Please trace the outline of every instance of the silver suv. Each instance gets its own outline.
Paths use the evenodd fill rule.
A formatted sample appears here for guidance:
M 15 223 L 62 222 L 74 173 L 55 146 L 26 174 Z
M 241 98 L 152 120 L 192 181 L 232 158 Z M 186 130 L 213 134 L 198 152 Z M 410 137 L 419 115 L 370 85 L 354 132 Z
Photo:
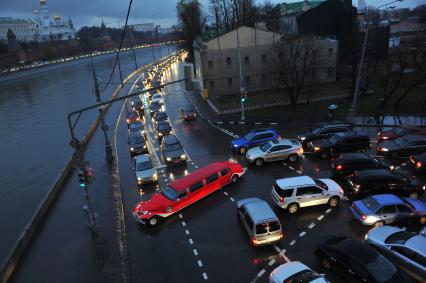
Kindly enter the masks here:
M 284 139 L 276 139 L 268 142 L 259 147 L 255 147 L 247 151 L 246 158 L 249 163 L 253 163 L 257 166 L 260 166 L 264 164 L 264 162 L 269 162 L 281 160 L 289 160 L 292 162 L 296 162 L 303 153 L 302 144 L 296 140 Z
M 420 235 L 412 232 L 404 231 L 396 227 L 388 226 L 384 226 L 380 227 L 375 227 L 368 232 L 366 236 L 366 241 L 375 247 L 396 265 L 406 272 L 412 277 L 420 282 L 425 282 L 426 274 L 426 237 Z
M 271 192 L 273 201 L 280 207 L 286 209 L 292 214 L 296 213 L 301 207 L 313 206 L 316 205 L 327 204 L 332 207 L 338 206 L 340 200 L 344 195 L 342 188 L 334 181 L 330 179 L 313 179 L 308 176 L 301 176 L 299 177 L 295 177 L 280 179 L 278 179 L 274 184 Z

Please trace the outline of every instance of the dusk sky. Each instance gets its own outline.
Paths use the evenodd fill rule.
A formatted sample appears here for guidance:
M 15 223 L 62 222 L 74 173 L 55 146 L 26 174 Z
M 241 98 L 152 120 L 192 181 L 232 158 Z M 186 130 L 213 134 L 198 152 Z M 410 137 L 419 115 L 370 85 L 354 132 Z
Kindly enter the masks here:
M 127 9 L 128 1 L 124 0 L 58 0 L 47 0 L 47 5 L 51 15 L 56 13 L 65 18 L 69 16 L 73 19 L 75 26 L 78 28 L 85 25 L 100 25 L 102 18 L 108 26 L 118 26 L 117 20 L 121 21 L 119 26 L 123 25 Z M 175 11 L 176 0 L 134 0 L 131 13 L 130 24 L 151 22 L 167 27 L 177 23 Z M 0 17 L 26 18 L 31 18 L 33 9 L 39 9 L 40 5 L 38 0 L 0 0 Z M 426 4 L 426 0 L 405 0 L 395 5 L 398 7 L 408 7 L 412 8 L 421 4 Z M 367 5 L 378 6 L 391 1 L 389 0 L 366 0 Z M 285 1 L 279 0 L 269 0 L 273 3 L 290 2 L 299 2 L 294 0 Z M 206 9 L 208 6 L 208 0 L 200 0 Z M 257 0 L 256 3 L 261 3 L 265 0 Z M 357 1 L 353 0 L 354 6 L 357 6 Z

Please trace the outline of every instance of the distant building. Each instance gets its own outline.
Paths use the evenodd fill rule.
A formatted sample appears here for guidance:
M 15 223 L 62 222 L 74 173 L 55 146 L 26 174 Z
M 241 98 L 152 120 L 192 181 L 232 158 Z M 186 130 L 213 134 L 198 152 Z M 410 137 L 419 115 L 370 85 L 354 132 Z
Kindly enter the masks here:
M 312 1 L 304 0 L 304 1 L 289 3 L 283 3 L 278 5 L 281 15 L 279 25 L 279 32 L 282 34 L 298 34 L 298 23 L 297 18 L 298 16 L 314 7 L 316 7 L 324 1 Z
M 156 28 L 154 23 L 144 23 L 140 24 L 130 25 L 131 28 L 136 32 L 154 32 Z
M 274 66 L 275 61 L 274 54 L 274 48 L 278 43 L 283 42 L 280 34 L 250 27 L 244 26 L 211 39 L 206 42 L 194 41 L 194 48 L 195 72 L 197 78 L 203 81 L 204 89 L 208 89 L 209 95 L 218 96 L 237 94 L 240 92 L 240 75 L 238 51 L 238 44 L 240 47 L 240 54 L 242 69 L 245 85 L 245 90 L 250 93 L 267 90 L 275 89 L 283 87 L 274 76 L 276 76 Z M 315 82 L 334 81 L 337 58 L 337 41 L 324 38 L 312 38 L 308 39 L 318 51 L 318 58 L 325 58 L 328 64 L 317 63 L 325 68 L 320 69 Z M 325 56 L 321 56 L 324 52 Z
M 7 41 L 7 35 L 9 28 L 13 32 L 16 37 L 16 40 L 21 41 L 29 41 L 34 40 L 35 31 L 35 27 L 33 23 L 29 20 L 17 19 L 13 19 L 9 17 L 0 17 L 0 41 Z
M 76 35 L 76 31 L 73 25 L 71 18 L 68 18 L 68 20 L 62 20 L 59 15 L 54 15 L 53 18 L 49 15 L 49 11 L 46 4 L 46 0 L 40 0 L 40 10 L 33 10 L 33 23 L 35 27 L 35 38 L 37 41 L 60 40 L 65 40 L 74 39 Z

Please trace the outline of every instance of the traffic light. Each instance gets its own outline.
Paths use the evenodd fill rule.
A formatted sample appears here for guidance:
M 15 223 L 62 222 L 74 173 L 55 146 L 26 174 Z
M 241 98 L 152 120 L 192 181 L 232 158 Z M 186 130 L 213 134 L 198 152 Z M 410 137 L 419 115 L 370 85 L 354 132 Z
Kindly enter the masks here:
M 80 187 L 83 188 L 87 187 L 88 181 L 88 180 L 85 170 L 79 170 L 78 175 Z

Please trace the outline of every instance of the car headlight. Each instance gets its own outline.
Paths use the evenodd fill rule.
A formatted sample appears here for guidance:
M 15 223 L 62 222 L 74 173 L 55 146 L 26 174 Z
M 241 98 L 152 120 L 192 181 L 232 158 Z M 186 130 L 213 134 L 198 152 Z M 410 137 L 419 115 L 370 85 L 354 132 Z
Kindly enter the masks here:
M 300 140 L 304 141 L 305 139 L 306 141 L 306 137 L 300 137 Z
M 390 150 L 386 148 L 385 148 L 381 148 L 381 151 L 385 151 L 386 152 Z
M 143 147 L 145 150 L 147 146 L 145 145 Z
M 314 151 L 320 151 L 320 147 L 315 146 L 314 149 Z
M 152 177 L 153 177 L 153 178 L 155 181 L 158 177 L 157 173 L 154 173 Z
M 163 135 L 161 132 L 157 134 L 160 136 L 164 136 Z
M 182 159 L 186 159 L 186 154 L 183 154 L 179 157 Z
M 140 181 L 143 179 L 139 177 L 138 178 L 137 176 L 137 180 Z
M 172 129 L 169 133 L 169 134 L 173 134 L 173 130 Z
M 141 211 L 139 212 L 143 215 L 146 215 L 150 213 L 149 211 Z
M 132 151 L 135 149 L 132 147 L 129 149 Z
M 167 161 L 171 161 L 172 159 L 169 157 L 166 158 Z

